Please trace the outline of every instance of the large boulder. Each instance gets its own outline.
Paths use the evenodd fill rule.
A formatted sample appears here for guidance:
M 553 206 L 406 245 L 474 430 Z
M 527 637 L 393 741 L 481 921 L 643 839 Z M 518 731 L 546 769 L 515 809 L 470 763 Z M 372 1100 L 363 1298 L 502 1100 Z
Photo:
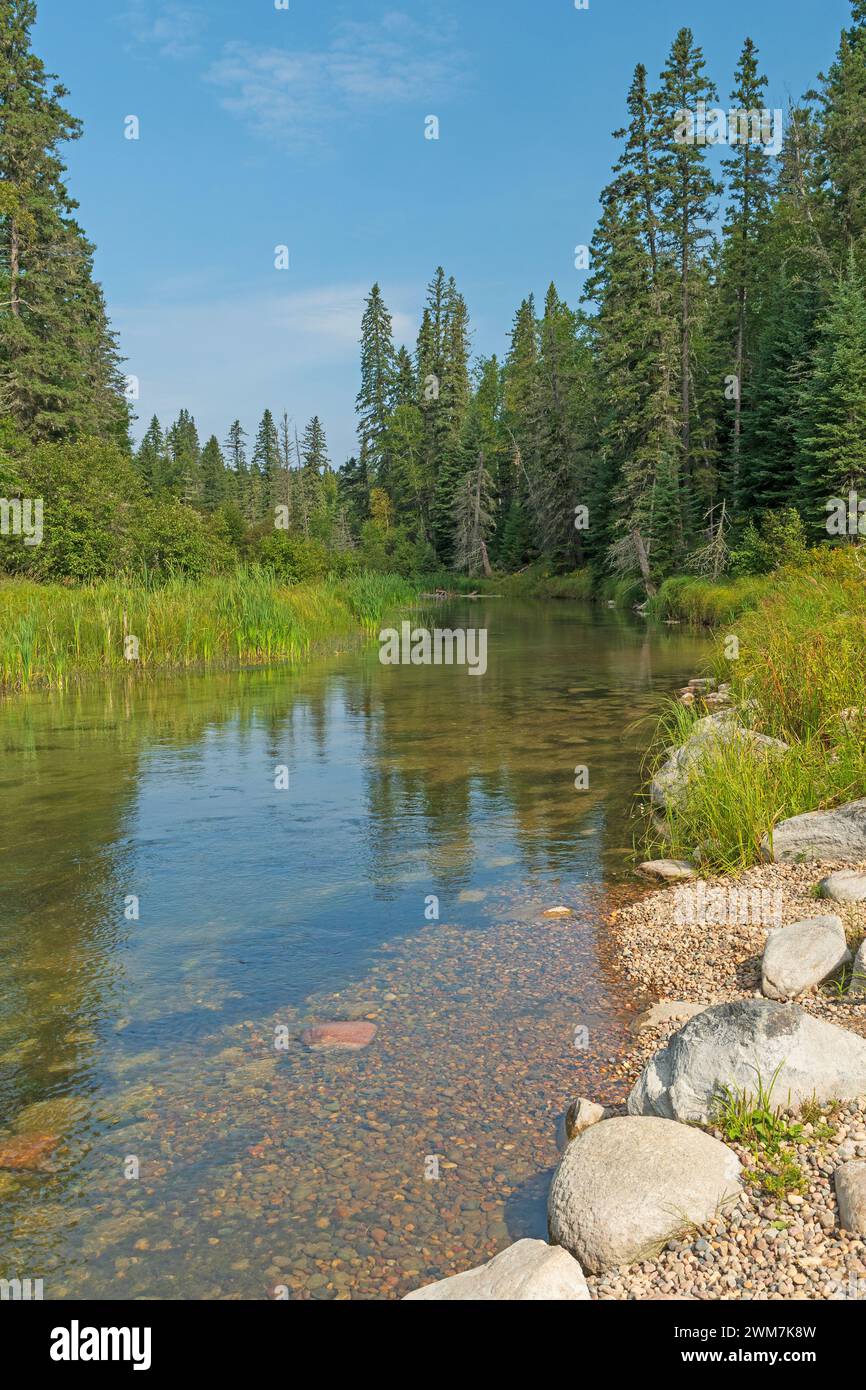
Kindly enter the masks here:
M 866 1042 L 854 1033 L 810 1016 L 796 1004 L 750 999 L 709 1007 L 686 1024 L 648 1063 L 627 1100 L 630 1115 L 654 1115 L 685 1122 L 709 1123 L 716 1099 L 726 1088 L 755 1094 L 759 1078 L 766 1088 L 775 1079 L 774 1102 L 796 1107 L 814 1095 L 820 1101 L 854 1098 L 866 1094 Z
M 682 804 L 691 778 L 699 772 L 701 764 L 722 746 L 733 743 L 738 743 L 763 752 L 768 756 L 781 754 L 787 751 L 787 744 L 741 726 L 732 710 L 723 712 L 697 720 L 682 747 L 668 749 L 666 761 L 657 769 L 651 783 L 651 799 L 654 804 L 664 810 L 674 810 Z
M 803 920 L 772 932 L 766 943 L 762 964 L 762 991 L 767 997 L 778 1000 L 792 999 L 827 980 L 851 960 L 841 919 L 833 914 Z
M 765 859 L 788 863 L 842 860 L 861 860 L 866 858 L 866 798 L 846 804 L 833 810 L 808 812 L 782 821 L 762 840 L 762 854 Z
M 566 1251 L 540 1240 L 521 1239 L 484 1265 L 428 1285 L 407 1294 L 403 1301 L 585 1301 L 591 1298 L 580 1264 Z
M 741 1164 L 729 1147 L 700 1130 L 659 1119 L 628 1117 L 611 1118 L 585 1132 L 569 1144 L 555 1174 L 547 1206 L 550 1239 L 566 1248 L 588 1272 L 596 1273 L 655 1256 L 669 1239 L 712 1218 L 723 1204 L 739 1196 Z

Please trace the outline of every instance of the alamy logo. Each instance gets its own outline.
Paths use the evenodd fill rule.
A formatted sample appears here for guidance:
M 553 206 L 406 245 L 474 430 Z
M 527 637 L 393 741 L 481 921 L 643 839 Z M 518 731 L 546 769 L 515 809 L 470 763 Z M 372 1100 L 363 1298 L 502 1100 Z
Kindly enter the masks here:
M 21 1280 L 16 1278 L 10 1279 L 0 1279 L 0 1301 L 43 1301 L 43 1280 L 27 1278 Z
M 840 535 L 861 536 L 866 535 L 866 498 L 860 499 L 856 491 L 851 490 L 846 498 L 830 498 L 825 505 L 825 510 L 829 513 L 824 527 L 830 535 Z
M 780 108 L 747 110 L 708 108 L 705 101 L 699 100 L 694 111 L 684 107 L 676 112 L 675 143 L 701 146 L 714 145 L 734 146 L 746 144 L 763 145 L 776 157 L 782 149 L 783 112 Z
M 69 1327 L 55 1327 L 51 1333 L 50 1358 L 55 1361 L 116 1361 L 132 1362 L 134 1371 L 151 1369 L 151 1328 L 105 1327 L 80 1326 L 78 1320 L 72 1320 Z
M 382 665 L 466 666 L 470 675 L 483 675 L 487 668 L 487 629 L 413 629 L 410 622 L 404 621 L 399 632 L 395 629 L 383 629 L 379 634 L 380 649 L 379 658 Z
M 0 536 L 24 536 L 24 544 L 28 546 L 36 546 L 41 544 L 43 539 L 43 499 L 11 499 L 1 498 L 0 503 Z
M 675 891 L 674 914 L 676 925 L 718 925 L 722 926 L 749 925 L 772 927 L 781 927 L 783 907 L 781 890 L 710 887 L 701 879 L 694 887 L 680 887 Z

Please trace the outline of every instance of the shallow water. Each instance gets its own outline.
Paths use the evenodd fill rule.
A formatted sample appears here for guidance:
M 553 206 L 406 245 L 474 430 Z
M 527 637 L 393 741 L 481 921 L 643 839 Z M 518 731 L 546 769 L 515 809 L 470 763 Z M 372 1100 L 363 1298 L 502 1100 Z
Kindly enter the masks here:
M 489 628 L 488 672 L 379 665 L 376 645 L 290 669 L 179 678 L 61 696 L 16 698 L 0 706 L 0 853 L 0 1146 L 15 1132 L 63 1138 L 40 1172 L 0 1171 L 0 1277 L 43 1278 L 45 1298 L 386 1298 L 489 1257 L 512 1239 L 544 1232 L 544 1194 L 556 1156 L 555 1115 L 581 1091 L 605 1098 L 608 1072 L 635 1006 L 605 951 L 605 917 L 631 887 L 632 805 L 649 716 L 662 694 L 695 673 L 708 648 L 702 637 L 577 604 L 519 604 L 491 599 L 443 609 L 436 622 Z M 315 1019 L 356 1017 L 377 1023 L 375 1042 L 358 1054 L 308 1052 L 297 1035 Z M 551 922 L 541 912 L 563 902 L 575 916 Z M 589 789 L 575 790 L 575 766 L 589 767 Z M 288 769 L 288 789 L 275 786 L 279 767 Z

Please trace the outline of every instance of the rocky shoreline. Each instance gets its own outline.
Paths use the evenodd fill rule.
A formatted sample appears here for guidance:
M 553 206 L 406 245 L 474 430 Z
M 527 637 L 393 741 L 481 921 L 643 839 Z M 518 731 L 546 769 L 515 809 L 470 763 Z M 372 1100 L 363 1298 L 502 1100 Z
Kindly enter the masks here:
M 572 1102 L 563 1151 L 549 1195 L 549 1242 L 520 1240 L 485 1265 L 416 1290 L 408 1299 L 590 1300 L 671 1299 L 865 1300 L 866 1289 L 866 801 L 835 810 L 811 813 L 781 824 L 764 850 L 769 861 L 739 874 L 700 879 L 695 865 L 661 860 L 642 867 L 667 884 L 613 914 L 608 925 L 625 977 L 651 1003 L 635 1021 L 633 1042 L 610 1078 L 632 1086 L 627 1104 L 600 1105 L 601 1095 Z M 693 753 L 668 762 L 665 794 L 697 766 Z M 708 717 L 698 737 L 730 735 L 731 715 Z

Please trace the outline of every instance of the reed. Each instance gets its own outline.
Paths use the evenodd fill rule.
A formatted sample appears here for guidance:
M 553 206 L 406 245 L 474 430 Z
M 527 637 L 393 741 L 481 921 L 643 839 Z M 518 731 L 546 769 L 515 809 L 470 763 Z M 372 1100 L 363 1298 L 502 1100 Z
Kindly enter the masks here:
M 414 601 L 417 589 L 397 575 L 357 573 L 345 579 L 287 586 L 279 584 L 266 569 L 249 568 L 199 581 L 177 578 L 160 585 L 121 579 L 76 588 L 12 580 L 0 583 L 0 689 L 6 692 L 65 687 L 84 678 L 114 673 L 141 674 L 158 670 L 299 661 L 314 648 L 356 634 L 370 634 L 390 609 Z

